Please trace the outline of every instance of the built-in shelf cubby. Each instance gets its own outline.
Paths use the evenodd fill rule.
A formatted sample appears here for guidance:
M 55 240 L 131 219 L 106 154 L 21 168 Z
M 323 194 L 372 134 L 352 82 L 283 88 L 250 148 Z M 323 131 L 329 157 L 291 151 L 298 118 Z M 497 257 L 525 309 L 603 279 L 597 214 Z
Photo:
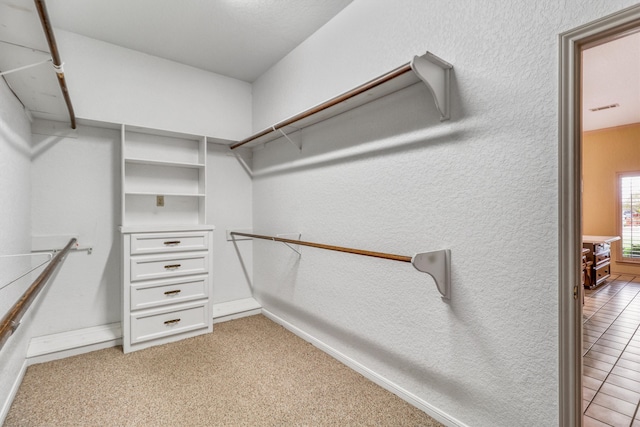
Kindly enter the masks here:
M 164 226 L 181 225 L 201 225 L 206 223 L 206 137 L 122 125 L 122 226 L 127 227 L 160 225 Z

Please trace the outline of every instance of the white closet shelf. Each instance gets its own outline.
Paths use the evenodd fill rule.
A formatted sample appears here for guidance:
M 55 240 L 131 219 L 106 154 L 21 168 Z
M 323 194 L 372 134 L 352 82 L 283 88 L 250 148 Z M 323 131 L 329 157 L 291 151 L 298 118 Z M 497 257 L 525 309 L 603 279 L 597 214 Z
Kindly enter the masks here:
M 427 86 L 433 97 L 442 121 L 450 118 L 449 94 L 450 90 L 450 74 L 453 66 L 429 52 L 421 56 L 415 56 L 412 61 L 355 88 L 273 125 L 243 140 L 230 145 L 231 150 L 247 145 L 251 147 L 269 142 L 330 118 L 415 84 L 421 82 Z
M 134 164 L 138 164 L 160 166 L 166 166 L 186 168 L 201 169 L 206 165 L 198 163 L 176 162 L 169 161 L 157 160 L 138 158 L 124 158 L 125 163 Z
M 125 192 L 125 195 L 130 196 L 128 195 L 135 196 L 153 196 L 160 195 L 168 197 L 205 197 L 206 195 L 202 193 L 175 193 L 155 192 Z
M 183 224 L 181 225 L 143 225 L 121 226 L 118 227 L 121 233 L 127 233 L 146 232 L 144 233 L 155 232 L 193 231 L 208 230 L 215 230 L 215 226 L 211 225 L 197 224 Z

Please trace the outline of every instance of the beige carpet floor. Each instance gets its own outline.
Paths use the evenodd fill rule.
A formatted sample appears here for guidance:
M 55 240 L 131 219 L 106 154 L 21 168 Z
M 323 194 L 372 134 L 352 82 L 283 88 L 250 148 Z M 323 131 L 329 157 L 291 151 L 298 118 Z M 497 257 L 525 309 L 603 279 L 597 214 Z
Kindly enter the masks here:
M 29 367 L 5 422 L 5 426 L 287 426 L 442 426 L 438 422 L 263 316 L 258 315 L 215 325 L 213 333 L 124 355 L 120 346 Z

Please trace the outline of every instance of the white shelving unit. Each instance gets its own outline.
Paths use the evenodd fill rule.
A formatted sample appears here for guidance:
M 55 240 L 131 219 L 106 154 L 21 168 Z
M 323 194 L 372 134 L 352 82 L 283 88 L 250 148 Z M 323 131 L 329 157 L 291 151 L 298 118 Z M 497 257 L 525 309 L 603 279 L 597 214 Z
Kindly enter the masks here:
M 206 224 L 206 137 L 123 125 L 121 129 L 122 148 L 121 174 L 122 196 L 121 228 L 123 251 L 122 283 L 123 351 L 128 352 L 174 341 L 212 331 L 211 283 L 209 276 L 211 269 L 212 226 Z
M 147 226 L 152 225 L 202 225 L 206 223 L 206 137 L 133 127 L 122 125 L 122 225 L 126 227 L 141 225 Z

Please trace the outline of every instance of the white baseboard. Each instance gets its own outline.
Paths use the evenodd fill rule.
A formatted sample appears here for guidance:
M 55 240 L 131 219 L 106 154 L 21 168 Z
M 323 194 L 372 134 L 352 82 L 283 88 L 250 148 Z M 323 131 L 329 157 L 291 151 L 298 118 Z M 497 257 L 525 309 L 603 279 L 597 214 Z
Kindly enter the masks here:
M 263 308 L 262 312 L 265 316 L 284 327 L 296 335 L 315 346 L 378 385 L 396 395 L 405 401 L 424 412 L 438 421 L 448 426 L 466 427 L 467 425 L 433 406 L 427 402 L 378 374 L 365 366 L 291 324 L 283 319 Z
M 32 338 L 27 351 L 27 360 L 29 365 L 39 363 L 55 360 L 102 349 L 115 346 L 120 345 L 122 335 L 121 324 L 118 322 L 105 325 Z
M 2 406 L 0 413 L 0 426 L 4 425 L 5 420 L 8 415 L 10 408 L 13 402 L 21 384 L 27 369 L 28 365 L 27 361 L 25 360 L 10 390 L 10 392 Z
M 119 345 L 121 345 L 122 332 L 120 322 L 110 324 L 32 338 L 27 351 L 27 359 L 28 365 L 50 361 L 85 353 Z M 214 323 L 218 323 L 261 313 L 261 306 L 254 298 L 247 298 L 213 305 L 213 313 Z
M 261 305 L 253 298 L 247 298 L 243 299 L 221 303 L 215 304 L 213 306 L 213 320 L 214 324 L 262 313 Z

